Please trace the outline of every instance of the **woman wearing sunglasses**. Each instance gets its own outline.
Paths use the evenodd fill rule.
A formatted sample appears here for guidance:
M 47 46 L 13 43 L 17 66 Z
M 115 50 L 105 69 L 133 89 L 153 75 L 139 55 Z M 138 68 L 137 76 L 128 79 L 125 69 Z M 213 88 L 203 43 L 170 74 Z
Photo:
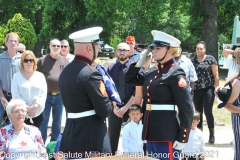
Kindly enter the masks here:
M 43 74 L 37 71 L 36 58 L 33 52 L 28 50 L 24 51 L 21 57 L 20 66 L 20 72 L 15 73 L 13 77 L 11 88 L 12 95 L 13 99 L 20 99 L 27 103 L 27 114 L 25 122 L 26 124 L 30 124 L 35 126 L 39 128 L 43 120 L 43 112 L 45 104 L 47 92 L 47 86 L 45 78 Z

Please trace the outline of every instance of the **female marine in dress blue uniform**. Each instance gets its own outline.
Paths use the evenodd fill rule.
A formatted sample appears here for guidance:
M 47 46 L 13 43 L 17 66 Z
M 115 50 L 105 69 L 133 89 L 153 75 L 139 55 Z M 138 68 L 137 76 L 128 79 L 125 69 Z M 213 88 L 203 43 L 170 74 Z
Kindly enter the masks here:
M 173 56 L 179 55 L 180 51 L 179 46 L 181 42 L 176 38 L 161 31 L 153 30 L 152 33 L 154 40 L 138 63 L 131 65 L 125 77 L 125 82 L 137 86 L 143 86 L 144 97 L 147 101 L 143 130 L 142 135 L 143 140 L 147 140 L 147 155 L 163 160 L 175 160 L 179 159 L 181 149 L 184 148 L 187 141 L 193 116 L 192 102 L 190 94 L 183 69 L 179 65 L 174 65 Z M 152 52 L 153 59 L 158 62 L 158 66 L 149 69 L 147 73 L 139 69 L 148 59 L 148 54 L 151 50 Z

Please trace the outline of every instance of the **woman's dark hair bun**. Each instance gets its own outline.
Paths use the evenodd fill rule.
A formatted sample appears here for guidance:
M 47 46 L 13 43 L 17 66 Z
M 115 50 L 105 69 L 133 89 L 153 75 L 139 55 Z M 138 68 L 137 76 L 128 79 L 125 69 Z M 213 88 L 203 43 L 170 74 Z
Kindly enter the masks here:
M 198 43 L 201 43 L 205 45 L 207 44 L 203 41 L 199 41 Z

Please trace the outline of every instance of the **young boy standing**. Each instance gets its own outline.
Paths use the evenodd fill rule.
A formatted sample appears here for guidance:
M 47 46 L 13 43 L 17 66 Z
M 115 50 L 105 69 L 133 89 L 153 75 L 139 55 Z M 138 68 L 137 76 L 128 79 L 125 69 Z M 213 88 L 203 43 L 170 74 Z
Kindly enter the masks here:
M 185 148 L 182 151 L 183 156 L 182 160 L 203 160 L 205 159 L 204 154 L 205 144 L 203 136 L 203 132 L 199 129 L 197 127 L 200 121 L 200 116 L 199 112 L 194 111 L 196 112 L 194 112 L 193 120 L 190 133 L 189 136 L 188 143 L 187 143 Z
M 143 147 L 142 134 L 142 130 L 143 126 L 141 120 L 141 119 L 143 115 L 141 106 L 134 104 L 129 107 L 129 113 L 128 113 L 131 120 L 128 124 L 124 126 L 123 130 L 122 139 L 122 144 L 123 152 L 126 153 L 143 153 Z

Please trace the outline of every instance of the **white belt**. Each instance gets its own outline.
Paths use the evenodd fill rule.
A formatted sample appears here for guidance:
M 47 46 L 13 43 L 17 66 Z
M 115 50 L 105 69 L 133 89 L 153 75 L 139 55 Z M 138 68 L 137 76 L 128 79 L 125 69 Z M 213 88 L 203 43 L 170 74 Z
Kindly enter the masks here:
M 84 117 L 94 115 L 96 114 L 95 110 L 91 110 L 87 111 L 78 113 L 68 113 L 68 117 L 66 118 L 71 118 L 71 119 Z
M 147 104 L 146 106 L 146 110 L 150 111 L 153 110 L 171 110 L 169 111 L 173 110 L 171 111 L 177 110 L 177 105 L 167 104 Z

